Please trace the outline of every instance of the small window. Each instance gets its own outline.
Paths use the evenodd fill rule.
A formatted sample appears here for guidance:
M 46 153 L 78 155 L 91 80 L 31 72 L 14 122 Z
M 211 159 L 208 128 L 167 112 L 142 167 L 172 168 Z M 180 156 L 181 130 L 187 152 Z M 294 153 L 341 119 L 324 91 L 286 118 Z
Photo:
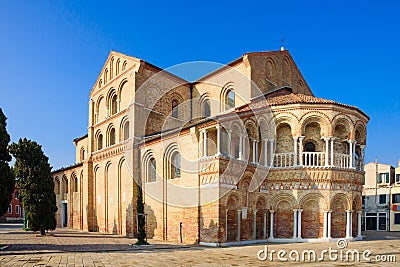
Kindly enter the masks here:
M 81 149 L 81 153 L 80 157 L 81 161 L 84 161 L 85 159 L 85 149 L 83 148 Z
M 400 203 L 400 194 L 393 194 L 392 197 L 392 203 Z
M 378 176 L 378 183 L 384 183 L 388 184 L 389 182 L 389 173 L 380 173 Z
M 395 213 L 394 216 L 394 224 L 399 225 L 400 223 L 400 213 Z
M 379 204 L 386 204 L 387 203 L 386 198 L 386 194 L 382 194 L 380 195 L 379 196 Z
M 211 113 L 210 102 L 208 99 L 204 101 L 203 112 L 205 118 L 206 116 L 206 118 L 211 116 Z
M 127 121 L 124 126 L 124 132 L 123 130 L 124 136 L 124 140 L 128 140 L 129 138 L 129 121 Z
M 307 142 L 304 146 L 304 151 L 307 152 L 314 152 L 316 151 L 315 144 L 312 142 Z
M 110 145 L 114 145 L 116 142 L 115 130 L 114 128 L 110 130 Z
M 153 159 L 151 159 L 150 163 L 151 173 L 150 171 L 151 176 L 150 179 L 151 177 L 150 181 L 154 181 L 158 180 L 156 178 L 156 161 L 153 157 Z
M 400 183 L 400 174 L 396 174 L 395 177 L 395 181 L 396 183 Z
M 228 91 L 227 95 L 226 104 L 228 109 L 234 108 L 235 106 L 235 95 L 234 91 L 230 90 L 231 91 Z
M 362 207 L 365 207 L 365 203 L 366 197 L 364 196 L 362 196 Z
M 172 117 L 177 118 L 179 117 L 179 102 L 177 100 L 173 100 L 172 103 Z
M 20 213 L 19 209 L 19 205 L 17 205 L 16 204 L 15 209 L 16 214 L 19 214 Z
M 173 158 L 173 173 L 172 178 L 179 178 L 181 175 L 181 158 L 179 153 L 176 153 Z
M 103 147 L 103 137 L 101 133 L 98 137 L 97 144 L 97 150 L 101 150 Z
M 118 96 L 114 95 L 111 102 L 111 115 L 113 115 L 117 113 L 118 111 L 118 104 L 117 97 Z
M 8 213 L 11 214 L 12 212 L 12 205 L 9 205 L 8 208 Z
M 19 199 L 19 191 L 15 191 L 15 199 Z

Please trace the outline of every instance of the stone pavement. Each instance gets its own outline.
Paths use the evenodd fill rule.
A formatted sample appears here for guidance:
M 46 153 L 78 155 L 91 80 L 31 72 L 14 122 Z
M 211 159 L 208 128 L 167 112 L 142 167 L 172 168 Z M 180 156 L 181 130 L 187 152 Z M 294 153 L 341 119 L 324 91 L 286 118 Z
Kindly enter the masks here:
M 376 262 L 376 255 L 384 255 L 387 261 L 389 255 L 396 257 L 395 261 L 400 261 L 400 233 L 369 232 L 366 237 L 367 241 L 349 242 L 347 248 L 339 249 L 335 242 L 327 243 L 268 244 L 268 256 L 272 256 L 269 252 L 282 250 L 287 252 L 284 256 L 290 262 L 283 262 L 278 259 L 277 252 L 272 253 L 273 260 L 260 261 L 257 257 L 258 252 L 265 249 L 264 244 L 248 246 L 221 248 L 211 248 L 150 240 L 151 246 L 139 247 L 130 245 L 136 240 L 118 236 L 84 232 L 68 229 L 58 229 L 45 237 L 37 237 L 34 233 L 21 231 L 20 226 L 0 224 L 0 244 L 10 245 L 6 250 L 0 250 L 0 266 L 161 266 L 287 266 L 291 265 L 302 266 L 398 266 L 395 262 Z M 303 250 L 315 250 L 317 259 L 321 254 L 322 250 L 338 250 L 338 260 L 330 260 L 329 255 L 324 253 L 324 261 L 316 262 L 310 262 L 306 252 L 304 261 L 300 260 Z M 360 261 L 352 261 L 349 253 L 350 262 L 346 262 L 346 253 L 350 250 L 358 250 L 360 254 Z M 299 254 L 299 261 L 295 262 L 288 257 L 292 250 L 297 250 Z M 368 257 L 370 261 L 363 260 L 362 253 L 367 249 L 372 251 L 372 255 Z M 340 262 L 340 250 L 344 254 Z M 290 255 L 295 258 L 296 253 Z M 264 252 L 259 255 L 264 257 Z

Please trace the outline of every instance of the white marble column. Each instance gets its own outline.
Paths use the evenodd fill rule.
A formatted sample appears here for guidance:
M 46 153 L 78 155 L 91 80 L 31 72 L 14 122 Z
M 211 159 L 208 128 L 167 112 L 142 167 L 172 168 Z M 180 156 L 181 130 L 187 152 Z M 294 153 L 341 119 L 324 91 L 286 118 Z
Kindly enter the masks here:
M 293 210 L 294 215 L 294 219 L 293 232 L 293 239 L 296 239 L 297 235 L 297 226 L 298 228 L 297 221 L 298 221 L 297 218 L 298 210 L 296 209 Z
M 327 214 L 328 218 L 327 216 L 327 223 L 328 221 L 327 228 L 327 238 L 330 239 L 331 237 L 331 218 L 332 212 L 330 209 Z
M 228 136 L 227 145 L 227 156 L 230 158 L 232 158 L 232 148 L 231 150 L 232 142 L 232 131 L 233 130 L 229 129 L 227 131 Z
M 220 125 L 216 125 L 217 133 L 217 152 L 215 156 L 217 157 L 221 157 L 222 156 L 221 149 L 221 127 Z
M 324 217 L 323 220 L 323 238 L 327 238 L 327 217 L 328 217 L 327 215 L 328 211 L 323 211 L 324 215 L 322 216 Z
M 226 241 L 228 241 L 228 213 L 229 209 L 227 208 L 226 209 L 225 225 L 225 229 Z
M 352 215 L 352 210 L 346 210 L 346 238 L 351 238 L 352 232 L 352 221 L 351 223 Z
M 243 158 L 243 134 L 240 134 L 239 143 L 239 158 L 237 159 L 242 160 Z
M 268 140 L 266 139 L 262 139 L 263 149 L 262 156 L 263 154 L 263 164 L 264 166 L 268 166 L 268 153 L 267 155 L 268 149 Z
M 348 167 L 351 168 L 353 168 L 353 140 L 347 140 L 349 144 L 349 150 L 350 162 Z
M 237 210 L 237 240 L 239 243 L 241 236 L 241 210 Z
M 274 163 L 274 139 L 269 139 L 270 145 L 270 151 L 269 149 L 270 155 L 270 166 L 273 167 Z
M 329 165 L 329 143 L 330 137 L 324 137 L 322 138 L 325 142 L 325 167 L 328 167 Z
M 305 138 L 304 136 L 300 136 L 299 139 L 299 166 L 303 166 L 303 139 Z
M 269 237 L 270 239 L 274 239 L 274 210 L 270 210 L 270 232 Z
M 297 166 L 298 165 L 297 161 L 298 163 L 298 157 L 297 153 L 298 155 L 297 149 L 298 151 L 298 147 L 297 145 L 299 136 L 298 138 L 298 136 L 294 136 L 293 138 L 294 144 L 294 166 Z
M 250 162 L 255 163 L 256 163 L 256 141 L 253 139 L 251 139 L 252 147 L 252 161 Z
M 301 239 L 302 237 L 301 238 L 302 228 L 302 217 L 301 215 L 303 210 L 301 209 L 299 209 L 298 212 L 298 222 L 297 235 L 297 239 Z
M 333 137 L 330 139 L 331 143 L 331 167 L 334 167 L 334 142 L 335 138 Z
M 357 239 L 362 240 L 361 229 L 362 212 L 363 211 L 357 211 Z
M 246 159 L 247 155 L 247 151 L 246 150 L 248 146 L 245 144 L 249 143 L 247 141 L 248 137 L 247 134 L 244 134 L 242 140 L 243 144 L 242 145 L 242 159 L 246 161 L 247 163 L 248 161 L 248 159 Z
M 263 216 L 263 239 L 265 240 L 267 237 L 267 230 L 266 225 L 267 227 L 267 213 L 268 212 L 264 211 Z
M 256 229 L 257 231 L 256 226 L 257 226 L 256 224 L 257 214 L 258 210 L 254 210 L 253 217 L 253 226 L 252 239 L 255 240 L 256 238 Z

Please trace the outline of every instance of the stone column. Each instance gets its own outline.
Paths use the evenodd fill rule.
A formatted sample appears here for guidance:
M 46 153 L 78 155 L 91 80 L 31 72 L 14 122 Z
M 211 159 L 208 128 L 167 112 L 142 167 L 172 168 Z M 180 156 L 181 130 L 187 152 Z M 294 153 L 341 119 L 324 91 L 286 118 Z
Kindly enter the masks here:
M 266 229 L 267 223 L 267 213 L 268 212 L 264 211 L 263 216 L 263 239 L 265 240 L 267 237 L 267 227 Z
M 249 161 L 245 158 L 247 157 L 246 150 L 247 145 L 246 147 L 247 142 L 246 142 L 248 137 L 247 134 L 244 134 L 242 140 L 243 144 L 242 145 L 242 159 L 246 161 Z
M 361 230 L 361 223 L 362 215 L 362 211 L 357 211 L 357 239 L 361 240 L 362 239 Z
M 258 145 L 259 141 L 256 140 L 255 143 L 255 158 L 254 162 L 257 164 L 259 164 L 259 156 Z
M 327 217 L 328 217 L 327 215 L 328 211 L 323 211 L 324 213 L 324 217 L 323 221 L 324 219 L 323 228 L 323 238 L 327 238 Z
M 270 210 L 270 232 L 269 237 L 270 239 L 274 239 L 274 210 Z
M 270 166 L 273 167 L 274 163 L 274 139 L 271 139 L 269 140 L 270 144 Z
M 356 145 L 357 141 L 355 140 L 353 140 L 353 152 L 352 156 L 353 160 L 353 164 L 352 167 L 355 168 L 356 166 L 355 158 L 356 152 L 355 154 L 356 150 Z
M 297 162 L 298 154 L 297 156 L 297 151 L 298 145 L 297 147 L 298 138 L 299 138 L 298 136 L 294 136 L 293 138 L 294 142 L 294 166 L 297 166 L 298 163 Z
M 297 211 L 299 210 L 295 209 L 293 211 L 294 215 L 294 219 L 293 232 L 293 239 L 296 239 L 297 236 L 296 232 L 297 234 L 297 226 L 298 228 L 297 221 L 297 216 L 298 212 Z
M 256 226 L 257 212 L 259 211 L 255 210 L 254 209 L 253 218 L 253 228 L 252 239 L 255 240 L 256 238 Z
M 346 238 L 351 238 L 352 232 L 352 224 L 351 220 L 352 216 L 352 210 L 346 210 Z
M 301 237 L 302 229 L 302 219 L 301 214 L 303 210 L 301 209 L 299 209 L 298 212 L 298 223 L 297 234 L 297 238 L 299 239 L 303 238 Z
M 237 241 L 240 242 L 241 234 L 241 210 L 237 210 Z
M 243 134 L 240 134 L 239 143 L 239 158 L 237 159 L 242 160 L 243 158 Z
M 299 139 L 299 143 L 300 141 L 299 146 L 299 166 L 303 166 L 303 138 L 304 140 L 305 136 L 300 136 Z
M 328 224 L 327 231 L 327 238 L 330 239 L 331 237 L 331 218 L 332 212 L 330 209 L 327 214 L 328 216 L 327 220 Z
M 207 157 L 208 156 L 207 153 L 207 130 L 205 129 L 203 129 L 202 133 L 203 131 L 203 157 Z
M 253 139 L 251 139 L 252 147 L 252 163 L 256 163 L 256 141 Z
M 221 157 L 222 156 L 221 149 L 221 129 L 220 125 L 216 125 L 217 133 L 217 152 L 215 156 L 217 157 Z
M 347 140 L 349 144 L 349 153 L 350 159 L 349 166 L 347 167 L 352 168 L 353 168 L 353 140 Z
M 263 157 L 264 163 L 263 161 L 264 166 L 268 166 L 268 139 L 264 139 L 262 140 L 263 142 Z
M 331 143 L 331 166 L 334 167 L 334 142 L 335 138 L 333 137 L 330 139 Z
M 232 130 L 230 129 L 227 130 L 228 135 L 227 146 L 227 156 L 230 158 L 232 158 L 232 152 L 231 150 L 232 143 L 231 139 L 232 141 L 231 133 L 232 135 Z
M 329 165 L 329 143 L 330 137 L 324 137 L 322 138 L 325 142 L 325 167 L 328 167 Z
M 225 229 L 226 241 L 228 241 L 228 213 L 229 209 L 227 208 L 226 209 L 225 225 Z

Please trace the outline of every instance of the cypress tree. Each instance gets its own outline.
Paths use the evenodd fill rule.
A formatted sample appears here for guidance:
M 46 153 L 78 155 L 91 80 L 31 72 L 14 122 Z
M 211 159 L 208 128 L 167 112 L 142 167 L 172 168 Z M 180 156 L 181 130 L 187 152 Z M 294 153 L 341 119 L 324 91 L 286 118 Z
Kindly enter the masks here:
M 10 141 L 10 137 L 6 129 L 6 121 L 7 119 L 0 107 L 0 216 L 4 215 L 6 212 L 12 198 L 12 194 L 14 190 L 15 182 L 15 178 L 8 163 L 12 160 L 8 149 L 8 144 Z
M 26 220 L 28 221 L 30 229 L 34 231 L 40 231 L 41 235 L 45 235 L 45 230 L 54 230 L 56 227 L 56 223 L 55 214 L 57 210 L 56 203 L 56 197 L 54 191 L 54 182 L 51 176 L 51 167 L 46 156 L 44 154 L 40 145 L 33 141 L 25 139 L 20 139 L 18 143 L 14 143 L 10 145 L 10 151 L 16 160 L 14 167 L 15 174 L 18 179 L 18 183 L 20 187 L 20 195 L 22 199 L 22 204 L 25 211 Z

